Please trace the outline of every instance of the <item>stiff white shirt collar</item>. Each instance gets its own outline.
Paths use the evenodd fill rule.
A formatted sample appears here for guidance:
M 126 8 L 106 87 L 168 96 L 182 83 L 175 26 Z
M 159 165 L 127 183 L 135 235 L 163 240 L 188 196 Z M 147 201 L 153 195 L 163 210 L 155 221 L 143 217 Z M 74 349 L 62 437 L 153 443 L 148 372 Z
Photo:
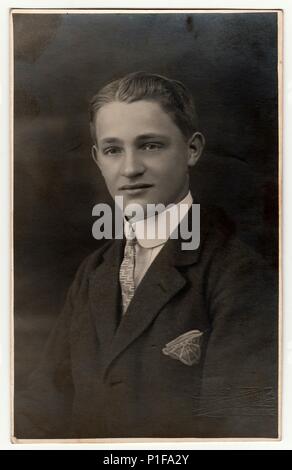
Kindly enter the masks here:
M 167 241 L 170 236 L 180 223 L 187 213 L 191 206 L 193 201 L 193 200 L 190 190 L 187 195 L 178 203 L 167 206 L 165 210 L 160 213 L 144 219 L 141 219 L 132 223 L 124 218 L 124 232 L 127 239 L 132 238 L 134 232 L 140 246 L 144 248 L 153 248 L 163 244 Z

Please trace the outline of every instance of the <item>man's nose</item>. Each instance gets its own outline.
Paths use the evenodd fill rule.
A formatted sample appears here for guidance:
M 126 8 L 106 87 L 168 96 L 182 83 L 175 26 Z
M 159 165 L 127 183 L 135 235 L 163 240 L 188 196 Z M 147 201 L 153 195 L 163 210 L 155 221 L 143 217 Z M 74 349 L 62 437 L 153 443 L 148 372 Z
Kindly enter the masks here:
M 143 163 L 137 154 L 137 152 L 133 149 L 127 149 L 124 154 L 124 157 L 121 172 L 124 176 L 129 178 L 137 176 L 143 174 L 145 170 L 145 167 Z

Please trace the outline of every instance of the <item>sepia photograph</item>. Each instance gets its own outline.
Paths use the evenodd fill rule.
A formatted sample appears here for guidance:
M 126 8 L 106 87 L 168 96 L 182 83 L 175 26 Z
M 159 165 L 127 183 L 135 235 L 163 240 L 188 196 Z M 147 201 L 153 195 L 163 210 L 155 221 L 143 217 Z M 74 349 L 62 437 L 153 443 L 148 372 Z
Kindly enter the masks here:
M 13 391 L 13 442 L 114 440 L 279 439 L 281 406 L 281 301 L 280 219 L 281 209 L 281 122 L 282 12 L 278 10 L 11 10 L 13 157 Z

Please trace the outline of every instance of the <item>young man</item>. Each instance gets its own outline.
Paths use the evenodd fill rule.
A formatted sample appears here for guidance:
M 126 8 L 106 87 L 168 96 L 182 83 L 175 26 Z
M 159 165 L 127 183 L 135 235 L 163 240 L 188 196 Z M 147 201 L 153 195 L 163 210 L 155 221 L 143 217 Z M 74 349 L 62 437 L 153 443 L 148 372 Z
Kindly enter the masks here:
M 18 401 L 20 407 L 15 411 L 17 438 L 31 438 L 188 437 L 277 437 L 277 316 L 276 285 L 266 265 L 251 249 L 235 238 L 231 229 L 214 213 L 201 208 L 200 243 L 196 249 L 183 249 L 182 237 L 171 237 L 172 233 L 187 220 L 190 227 L 198 228 L 191 209 L 193 201 L 189 186 L 189 170 L 200 158 L 204 145 L 204 137 L 199 132 L 192 98 L 181 83 L 158 75 L 138 72 L 108 84 L 93 99 L 91 105 L 92 154 L 104 178 L 111 197 L 123 197 L 124 219 L 124 238 L 109 241 L 83 262 L 70 289 L 64 309 L 49 339 L 40 365 L 31 378 L 30 387 Z M 165 225 L 164 211 L 147 218 L 149 204 L 164 204 L 171 215 L 175 210 L 181 216 L 177 223 Z M 143 224 L 149 220 L 159 226 L 164 224 L 164 237 L 146 237 Z M 134 203 L 142 208 L 142 218 L 134 220 L 129 209 Z

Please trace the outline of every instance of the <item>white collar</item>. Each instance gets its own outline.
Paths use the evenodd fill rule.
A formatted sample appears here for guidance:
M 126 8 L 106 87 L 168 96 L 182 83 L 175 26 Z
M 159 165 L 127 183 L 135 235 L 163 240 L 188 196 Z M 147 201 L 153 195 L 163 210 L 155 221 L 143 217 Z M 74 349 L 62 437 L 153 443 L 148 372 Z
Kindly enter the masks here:
M 167 206 L 166 209 L 158 214 L 152 216 L 145 219 L 142 219 L 132 223 L 124 218 L 124 231 L 126 238 L 132 238 L 132 234 L 134 230 L 139 245 L 145 248 L 153 248 L 165 243 L 167 241 L 171 234 L 177 227 L 187 213 L 191 206 L 193 201 L 193 200 L 190 190 L 187 195 L 178 203 Z

